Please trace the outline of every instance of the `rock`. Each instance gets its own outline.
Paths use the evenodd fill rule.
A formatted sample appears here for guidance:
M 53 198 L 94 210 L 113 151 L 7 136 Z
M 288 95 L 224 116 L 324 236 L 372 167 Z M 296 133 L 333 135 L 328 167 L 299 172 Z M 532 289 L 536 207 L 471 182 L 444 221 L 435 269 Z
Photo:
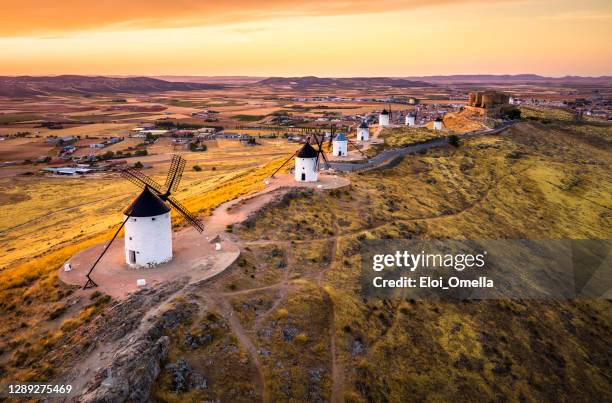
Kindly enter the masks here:
M 351 352 L 353 355 L 357 355 L 363 353 L 364 351 L 364 346 L 361 340 L 357 339 L 353 341 L 351 345 Z
M 287 327 L 282 330 L 283 338 L 286 341 L 292 341 L 294 338 L 299 332 L 298 328 L 292 327 Z
M 165 370 L 170 373 L 172 380 L 171 390 L 175 393 L 182 393 L 194 389 L 202 390 L 203 389 L 207 389 L 208 385 L 207 379 L 202 375 L 193 371 L 187 362 L 183 359 L 178 359 L 176 363 L 166 365 Z
M 101 324 L 98 335 L 98 342 L 122 339 L 112 358 L 110 365 L 97 370 L 87 384 L 83 393 L 75 399 L 81 402 L 115 402 L 120 401 L 143 402 L 149 401 L 150 390 L 162 369 L 164 363 L 167 359 L 170 341 L 165 331 L 176 326 L 193 315 L 197 308 L 196 304 L 184 302 L 178 303 L 140 328 L 136 327 L 142 320 L 142 310 L 136 309 L 151 302 L 150 294 L 160 298 L 163 294 L 171 293 L 175 287 L 165 287 L 160 290 L 141 292 L 136 293 L 127 300 L 112 307 L 106 317 L 110 319 Z M 113 378 L 107 377 L 110 372 Z M 125 337 L 132 329 L 132 333 Z
M 180 359 L 175 363 L 166 365 L 165 370 L 170 373 L 172 378 L 171 391 L 175 393 L 179 393 L 187 391 L 189 387 L 188 380 L 191 376 L 191 369 L 185 360 Z

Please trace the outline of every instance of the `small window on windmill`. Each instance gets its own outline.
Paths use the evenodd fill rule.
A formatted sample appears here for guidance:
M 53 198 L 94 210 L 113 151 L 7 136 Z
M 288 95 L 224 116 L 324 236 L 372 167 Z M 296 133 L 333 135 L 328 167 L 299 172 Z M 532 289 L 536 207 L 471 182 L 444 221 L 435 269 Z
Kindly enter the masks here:
M 155 221 L 155 217 L 152 217 L 152 221 Z

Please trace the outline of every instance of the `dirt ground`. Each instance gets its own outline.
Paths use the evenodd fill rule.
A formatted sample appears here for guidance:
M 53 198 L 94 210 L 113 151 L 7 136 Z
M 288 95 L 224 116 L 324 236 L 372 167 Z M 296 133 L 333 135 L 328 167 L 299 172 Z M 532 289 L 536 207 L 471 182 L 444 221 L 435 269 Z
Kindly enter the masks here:
M 198 283 L 215 276 L 234 263 L 240 254 L 240 248 L 224 233 L 227 227 L 242 221 L 290 189 L 297 187 L 307 187 L 319 190 L 327 190 L 343 187 L 349 184 L 348 180 L 332 174 L 320 174 L 318 182 L 296 182 L 292 175 L 284 174 L 267 180 L 268 184 L 264 190 L 253 195 L 233 200 L 219 206 L 205 222 L 205 231 L 200 233 L 190 226 L 173 233 L 173 259 L 169 262 L 150 268 L 131 268 L 125 263 L 124 238 L 117 238 L 96 267 L 91 276 L 98 285 L 96 289 L 117 299 L 125 299 L 129 294 L 138 290 L 137 279 L 145 279 L 147 286 L 152 287 L 183 277 L 189 277 L 189 283 Z M 59 277 L 63 282 L 73 285 L 84 285 L 87 280 L 86 275 L 91 266 L 108 244 L 104 243 L 93 246 L 78 253 L 68 260 L 73 270 L 66 272 L 63 267 L 59 269 Z M 218 235 L 221 239 L 221 250 L 216 252 L 214 243 L 209 242 Z M 79 291 L 86 294 L 92 291 Z

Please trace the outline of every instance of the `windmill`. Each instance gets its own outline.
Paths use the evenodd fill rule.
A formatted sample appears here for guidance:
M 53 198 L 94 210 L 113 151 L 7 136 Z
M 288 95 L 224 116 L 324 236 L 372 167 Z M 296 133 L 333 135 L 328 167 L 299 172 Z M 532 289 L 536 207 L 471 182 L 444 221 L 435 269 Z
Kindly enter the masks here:
M 163 186 L 148 176 L 136 169 L 129 167 L 121 171 L 121 176 L 144 190 L 141 193 L 124 212 L 125 218 L 111 239 L 90 269 L 86 276 L 87 280 L 84 289 L 98 286 L 91 277 L 91 273 L 110 247 L 124 226 L 126 227 L 126 259 L 129 264 L 136 264 L 137 248 L 143 247 L 143 261 L 146 265 L 156 261 L 166 261 L 172 259 L 172 247 L 170 209 L 167 204 L 184 217 L 186 221 L 201 233 L 204 228 L 202 223 L 195 215 L 191 213 L 178 201 L 171 195 L 178 189 L 186 163 L 180 155 L 173 155 L 165 183 Z M 127 222 L 132 218 L 133 222 Z M 161 243 L 157 242 L 159 237 Z
M 290 155 L 288 159 L 283 162 L 280 167 L 275 170 L 271 176 L 272 178 L 287 164 L 293 159 L 303 160 L 308 160 L 308 169 L 313 175 L 309 176 L 315 179 L 311 181 L 316 181 L 316 173 L 319 169 L 320 164 L 319 161 L 322 158 L 325 164 L 326 169 L 331 168 L 323 150 L 323 135 L 320 139 L 318 133 L 315 131 L 310 134 L 303 146 Z M 310 145 L 312 139 L 315 143 L 318 149 L 315 149 Z M 302 181 L 309 180 L 305 177 L 302 177 Z M 333 137 L 333 128 L 331 136 Z M 297 160 L 296 161 L 297 166 Z
M 440 116 L 438 116 L 434 121 L 433 125 L 433 129 L 436 130 L 442 130 L 442 129 L 444 125 L 443 118 Z
M 346 140 L 348 144 L 349 145 L 350 145 L 356 150 L 363 156 L 366 158 L 368 158 L 361 150 L 356 144 L 347 137 L 344 137 L 344 140 Z M 331 135 L 328 142 L 328 149 L 333 149 L 332 145 L 334 138 L 335 127 L 332 127 L 331 134 Z

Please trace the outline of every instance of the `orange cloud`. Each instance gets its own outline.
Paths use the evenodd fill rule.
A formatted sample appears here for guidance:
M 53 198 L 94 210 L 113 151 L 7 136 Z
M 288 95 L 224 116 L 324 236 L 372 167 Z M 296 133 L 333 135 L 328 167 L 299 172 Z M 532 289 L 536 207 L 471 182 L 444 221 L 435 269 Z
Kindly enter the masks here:
M 374 13 L 422 7 L 432 5 L 448 5 L 483 1 L 485 0 L 432 0 L 428 1 L 410 0 L 330 0 L 326 1 L 318 0 L 237 0 L 229 1 L 177 0 L 170 2 L 166 0 L 105 0 L 101 1 L 43 0 L 26 1 L 12 0 L 3 0 L 0 9 L 2 20 L 0 27 L 0 37 L 7 37 L 54 34 L 62 32 L 106 28 L 125 28 L 130 29 L 199 26 L 242 22 L 282 16 L 314 16 L 348 14 Z M 492 0 L 505 3 L 510 0 Z

